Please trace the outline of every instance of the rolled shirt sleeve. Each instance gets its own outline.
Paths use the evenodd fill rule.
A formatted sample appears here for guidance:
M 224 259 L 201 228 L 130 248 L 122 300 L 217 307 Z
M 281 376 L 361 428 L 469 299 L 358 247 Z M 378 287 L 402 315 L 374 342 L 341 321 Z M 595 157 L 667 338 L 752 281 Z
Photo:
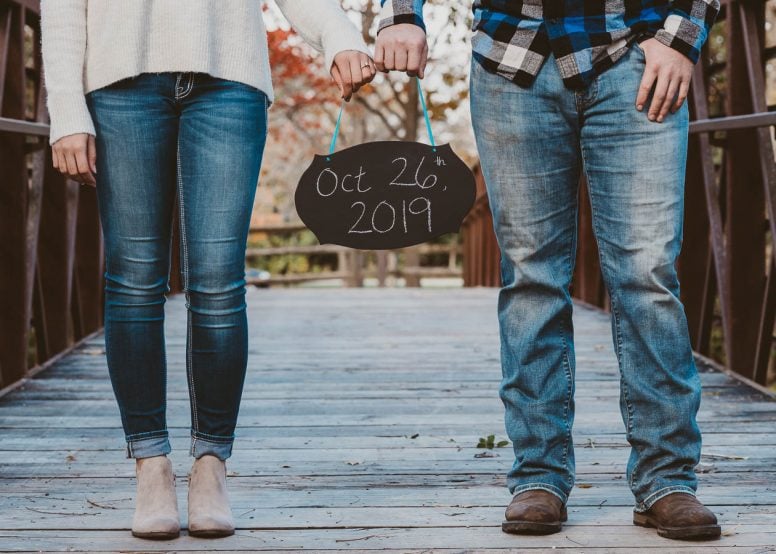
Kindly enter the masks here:
M 423 8 L 425 0 L 381 0 L 381 8 L 379 16 L 378 34 L 383 28 L 398 24 L 407 23 L 416 25 L 426 30 L 423 18 Z
M 658 30 L 655 37 L 659 42 L 676 50 L 688 57 L 693 63 L 697 63 L 702 48 L 708 37 L 709 32 L 720 10 L 720 0 L 675 0 L 672 4 L 662 29 Z

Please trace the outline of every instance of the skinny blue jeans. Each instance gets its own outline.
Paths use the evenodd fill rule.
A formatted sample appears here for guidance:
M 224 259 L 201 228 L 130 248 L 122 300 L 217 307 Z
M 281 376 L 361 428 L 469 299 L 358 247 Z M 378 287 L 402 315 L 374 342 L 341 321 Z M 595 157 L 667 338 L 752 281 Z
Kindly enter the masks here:
M 631 450 L 627 465 L 627 481 L 636 499 L 635 511 L 644 511 L 663 496 L 678 491 L 694 494 L 698 486 L 694 469 L 700 458 L 701 434 L 695 418 L 701 401 L 701 386 L 694 360 L 675 265 L 682 241 L 685 166 L 687 153 L 688 111 L 686 104 L 662 123 L 650 122 L 645 112 L 635 110 L 635 99 L 645 65 L 644 52 L 636 43 L 623 58 L 580 91 L 564 88 L 554 57 L 546 60 L 532 86 L 524 88 L 486 70 L 474 59 L 471 70 L 471 107 L 475 134 L 501 252 L 502 287 L 498 304 L 503 379 L 500 388 L 508 436 L 514 444 L 515 461 L 506 481 L 511 493 L 532 489 L 545 489 L 566 502 L 576 479 L 572 432 L 575 410 L 575 364 L 570 287 L 575 262 L 579 178 L 583 171 L 588 184 L 593 224 L 604 280 L 611 299 L 612 338 L 620 369 L 620 408 Z
M 96 128 L 98 206 L 105 240 L 105 338 L 108 367 L 126 438 L 128 457 L 141 458 L 170 453 L 166 416 L 167 367 L 164 334 L 164 304 L 169 287 L 172 215 L 177 208 L 180 225 L 181 275 L 187 306 L 186 365 L 191 411 L 191 456 L 210 454 L 226 460 L 231 454 L 247 362 L 248 342 L 245 296 L 245 248 L 267 130 L 268 97 L 255 87 L 199 72 L 142 73 L 88 93 L 87 103 Z

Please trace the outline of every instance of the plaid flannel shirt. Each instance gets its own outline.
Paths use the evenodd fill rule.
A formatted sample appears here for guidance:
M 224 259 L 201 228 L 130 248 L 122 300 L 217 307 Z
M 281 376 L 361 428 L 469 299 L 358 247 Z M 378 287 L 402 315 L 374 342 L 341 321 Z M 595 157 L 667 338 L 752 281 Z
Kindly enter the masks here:
M 553 53 L 566 87 L 582 88 L 624 55 L 633 41 L 651 37 L 680 52 L 695 63 L 719 10 L 720 0 L 473 0 L 474 15 L 472 44 L 474 57 L 488 70 L 526 87 L 532 83 L 546 58 Z M 388 26 L 400 23 L 413 23 L 425 29 L 422 11 L 424 0 L 381 0 L 382 6 L 378 32 Z

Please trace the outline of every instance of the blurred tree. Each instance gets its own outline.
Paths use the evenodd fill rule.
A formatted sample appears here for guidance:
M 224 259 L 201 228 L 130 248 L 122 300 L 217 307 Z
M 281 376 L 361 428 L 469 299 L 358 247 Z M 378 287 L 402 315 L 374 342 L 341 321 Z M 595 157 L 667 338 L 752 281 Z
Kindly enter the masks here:
M 262 193 L 257 198 L 257 211 L 275 205 L 285 220 L 294 219 L 293 189 L 313 154 L 324 152 L 328 145 L 340 105 L 338 91 L 321 62 L 321 56 L 311 50 L 288 25 L 274 4 L 265 5 L 275 98 L 270 114 L 270 133 L 262 174 Z M 468 3 L 451 5 L 428 3 L 426 10 L 430 55 L 428 70 L 423 84 L 437 142 L 449 142 L 465 158 L 474 160 L 474 149 L 468 114 L 468 66 L 470 50 L 467 44 L 471 16 Z M 369 140 L 426 140 L 416 87 L 406 75 L 394 73 L 389 75 L 380 74 L 372 85 L 363 88 L 347 106 L 343 118 L 340 145 L 344 147 Z M 361 27 L 366 43 L 372 47 L 378 22 L 379 0 L 342 0 L 353 22 Z

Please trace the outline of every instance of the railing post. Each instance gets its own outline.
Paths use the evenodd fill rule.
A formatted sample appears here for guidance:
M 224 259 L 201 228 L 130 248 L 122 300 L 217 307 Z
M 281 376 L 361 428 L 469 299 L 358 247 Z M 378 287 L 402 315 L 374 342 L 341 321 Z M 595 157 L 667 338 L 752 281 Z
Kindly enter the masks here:
M 37 241 L 37 205 L 28 183 L 25 137 L 17 134 L 0 133 L 0 214 L 0 314 L 0 386 L 5 386 L 23 377 L 27 368 L 27 347 L 29 326 L 32 315 L 32 293 L 35 263 L 35 248 Z M 0 116 L 15 119 L 25 119 L 25 85 L 26 81 L 24 57 L 24 10 L 18 5 L 4 3 L 0 5 Z
M 103 268 L 104 248 L 98 212 L 96 190 L 91 187 L 81 187 L 78 197 L 78 216 L 77 221 L 74 272 L 73 301 L 74 339 L 78 340 L 102 326 L 103 320 L 102 312 L 103 304 Z
M 759 142 L 771 136 L 767 129 L 730 130 L 727 135 L 725 179 L 725 230 L 730 311 L 733 315 L 729 329 L 731 348 L 727 362 L 729 366 L 747 377 L 753 377 L 754 356 L 757 346 L 758 324 L 765 282 L 765 211 L 763 183 L 765 178 L 760 158 L 762 154 Z M 763 46 L 764 14 L 764 3 L 736 2 L 729 5 L 727 17 L 727 116 L 758 112 L 764 107 L 765 95 L 761 54 Z M 769 145 L 768 156 L 773 160 L 773 153 Z M 747 42 L 755 47 L 748 53 Z M 761 75 L 759 79 L 753 79 L 755 72 Z M 754 98 L 760 99 L 759 106 L 755 104 Z
M 42 204 L 38 253 L 38 271 L 42 288 L 45 293 L 45 313 L 41 314 L 42 321 L 36 321 L 36 329 L 45 326 L 48 352 L 55 353 L 64 350 L 72 343 L 74 334 L 72 329 L 71 308 L 76 238 L 76 226 L 79 195 L 79 183 L 64 178 L 51 166 L 47 164 L 43 186 Z

